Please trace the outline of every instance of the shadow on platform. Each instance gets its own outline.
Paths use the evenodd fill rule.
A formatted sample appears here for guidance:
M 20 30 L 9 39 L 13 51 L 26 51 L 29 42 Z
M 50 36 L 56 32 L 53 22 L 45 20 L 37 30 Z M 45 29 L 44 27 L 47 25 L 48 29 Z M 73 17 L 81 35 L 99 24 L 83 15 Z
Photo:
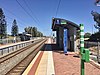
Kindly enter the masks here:
M 60 47 L 56 44 L 45 44 L 41 49 L 41 51 L 51 51 L 56 52 L 60 54 L 64 54 L 64 53 L 63 49 L 59 48 Z M 79 55 L 76 54 L 69 50 L 67 51 L 70 52 L 66 55 L 71 55 L 76 58 L 79 58 Z
M 57 52 L 61 54 L 64 54 L 63 49 L 59 48 L 59 46 L 55 44 L 45 44 L 42 48 L 41 50 L 44 51 L 50 51 Z M 50 48 L 51 46 L 51 50 Z

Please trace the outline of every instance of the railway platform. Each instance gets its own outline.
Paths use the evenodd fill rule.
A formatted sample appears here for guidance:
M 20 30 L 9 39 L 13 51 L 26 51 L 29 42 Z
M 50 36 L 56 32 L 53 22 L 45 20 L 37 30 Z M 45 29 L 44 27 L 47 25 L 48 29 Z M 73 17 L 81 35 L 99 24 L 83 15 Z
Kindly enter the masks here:
M 49 38 L 45 44 L 46 44 L 46 45 L 43 51 L 39 51 L 35 58 L 33 60 L 27 68 L 22 75 L 55 75 L 54 67 L 53 54 L 52 50 L 51 45 L 48 44 L 51 44 L 51 39 Z
M 46 45 L 44 50 L 43 51 L 39 51 L 35 58 L 34 58 L 30 64 L 27 68 L 23 73 L 22 75 L 80 75 L 80 64 L 81 66 L 80 62 L 80 59 L 75 52 L 68 52 L 68 55 L 65 55 L 62 50 L 57 47 L 57 45 L 56 45 L 51 42 L 52 40 L 49 38 L 47 42 L 45 43 Z M 100 75 L 100 69 L 96 67 L 90 63 L 85 63 L 85 75 Z

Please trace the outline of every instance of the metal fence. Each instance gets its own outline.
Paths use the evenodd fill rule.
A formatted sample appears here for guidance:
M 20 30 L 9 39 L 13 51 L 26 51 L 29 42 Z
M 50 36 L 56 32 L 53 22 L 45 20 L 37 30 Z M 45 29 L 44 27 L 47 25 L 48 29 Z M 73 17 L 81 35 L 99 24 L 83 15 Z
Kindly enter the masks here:
M 0 39 L 0 44 L 5 44 L 10 43 L 14 43 L 14 40 L 12 39 L 7 39 L 9 38 L 5 39 Z M 16 42 L 20 42 L 22 40 L 20 38 L 16 38 Z
M 10 39 L 9 38 L 5 39 L 0 39 L 0 44 L 6 44 L 11 43 L 15 43 L 14 39 Z M 31 39 L 34 40 L 41 39 L 42 38 L 42 39 L 46 37 L 32 37 Z M 21 39 L 20 38 L 16 38 L 16 42 L 21 42 Z
M 40 41 L 38 40 L 40 39 L 44 39 L 44 37 L 36 37 L 32 38 L 32 40 L 22 42 L 18 43 L 15 43 L 11 42 L 14 44 L 12 45 L 8 45 L 6 46 L 4 45 L 4 48 L 2 45 L 0 48 L 0 55 L 3 55 L 11 52 L 19 49 L 23 47 L 27 46 L 31 44 L 36 40 Z M 5 44 L 7 43 L 7 39 L 3 39 L 2 42 L 3 40 L 3 44 Z M 9 41 L 13 41 L 14 40 L 9 40 Z M 20 40 L 20 39 L 19 38 L 19 40 Z
M 87 48 L 95 46 L 98 46 L 98 42 L 91 42 L 85 41 L 85 47 Z
M 92 48 L 96 50 L 91 51 L 93 50 L 90 50 L 91 54 L 92 52 L 91 58 L 97 62 L 100 63 L 100 42 L 91 42 L 85 41 L 85 47 L 88 48 Z M 93 48 L 93 47 L 94 47 L 95 48 Z
M 3 55 L 11 52 L 17 50 L 21 48 L 29 45 L 33 43 L 33 41 L 29 41 L 27 42 L 22 43 L 11 45 L 12 46 L 8 46 L 1 48 L 0 49 L 0 55 Z

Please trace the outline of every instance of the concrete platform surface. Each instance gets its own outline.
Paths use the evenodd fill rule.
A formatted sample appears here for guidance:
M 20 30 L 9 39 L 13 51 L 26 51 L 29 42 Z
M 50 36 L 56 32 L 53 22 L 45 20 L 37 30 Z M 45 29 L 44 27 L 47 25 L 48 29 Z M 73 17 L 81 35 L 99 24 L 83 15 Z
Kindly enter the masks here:
M 51 39 L 49 38 L 45 44 L 46 44 L 44 51 L 39 51 L 39 52 L 30 64 L 27 68 L 22 75 L 55 75 L 54 67 L 53 54 L 51 46 L 48 44 L 51 44 Z
M 45 43 L 46 45 L 44 51 L 40 51 L 33 60 L 26 70 L 23 74 L 24 75 L 80 75 L 80 70 L 81 68 L 80 69 L 81 62 L 80 64 L 80 59 L 77 55 L 77 53 L 73 52 L 68 52 L 68 55 L 65 55 L 62 49 L 61 49 L 55 44 L 51 42 L 53 41 L 49 38 L 47 42 Z M 93 65 L 92 66 L 91 62 L 89 63 L 85 63 L 85 75 L 100 75 L 100 69 L 99 69 Z

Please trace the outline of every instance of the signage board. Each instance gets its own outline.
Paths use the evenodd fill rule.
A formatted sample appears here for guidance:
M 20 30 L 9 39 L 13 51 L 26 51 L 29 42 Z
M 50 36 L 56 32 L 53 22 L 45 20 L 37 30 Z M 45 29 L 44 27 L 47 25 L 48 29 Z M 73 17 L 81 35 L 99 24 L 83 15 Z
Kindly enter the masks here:
M 63 40 L 64 48 L 64 52 L 66 55 L 67 51 L 67 29 L 64 29 L 64 36 Z
M 55 24 L 61 24 L 59 25 L 66 24 L 67 24 L 66 20 L 58 19 L 56 20 L 54 21 L 56 21 Z
M 65 20 L 61 20 L 61 24 L 67 24 Z

